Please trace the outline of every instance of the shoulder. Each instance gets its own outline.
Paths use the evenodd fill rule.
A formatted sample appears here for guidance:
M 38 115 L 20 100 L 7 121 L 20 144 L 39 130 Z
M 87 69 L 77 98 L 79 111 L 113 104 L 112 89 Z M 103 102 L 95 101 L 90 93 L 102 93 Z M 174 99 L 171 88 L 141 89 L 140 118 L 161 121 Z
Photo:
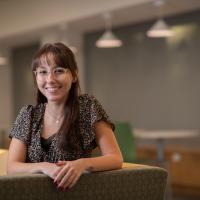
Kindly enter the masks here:
M 83 111 L 87 113 L 94 112 L 100 112 L 98 111 L 103 110 L 102 104 L 97 100 L 97 98 L 92 95 L 86 94 L 81 95 L 79 97 L 79 101 L 80 111 Z
M 32 111 L 36 114 L 42 114 L 44 112 L 46 105 L 44 104 L 37 104 L 39 105 L 30 106 L 32 107 Z
M 26 105 L 22 107 L 20 111 L 21 112 L 27 112 L 31 110 L 32 110 L 33 106 L 34 105 Z
M 82 102 L 86 102 L 91 101 L 94 97 L 88 94 L 81 94 L 79 97 L 79 101 Z
M 80 112 L 82 112 L 84 116 L 85 115 L 91 115 L 91 116 L 93 119 L 98 118 L 107 118 L 107 115 L 102 105 L 94 96 L 86 94 L 84 94 L 80 96 L 79 99 Z
M 31 105 L 26 105 L 22 107 L 19 112 L 18 117 L 19 118 L 23 118 L 27 116 L 29 116 L 33 109 L 33 106 Z
M 99 101 L 96 99 L 97 98 L 92 95 L 87 94 L 83 94 L 79 96 L 79 102 L 80 104 L 89 105 L 91 106 L 93 104 L 99 104 Z
M 25 114 L 28 113 L 26 114 L 33 112 L 41 112 L 45 107 L 45 105 L 44 104 L 40 104 L 38 105 L 26 105 L 21 108 L 20 112 L 21 114 Z
M 30 119 L 28 120 L 33 119 L 38 119 L 40 115 L 41 116 L 42 115 L 45 109 L 45 104 L 40 104 L 38 105 L 26 105 L 22 107 L 17 117 L 17 121 L 25 120 Z

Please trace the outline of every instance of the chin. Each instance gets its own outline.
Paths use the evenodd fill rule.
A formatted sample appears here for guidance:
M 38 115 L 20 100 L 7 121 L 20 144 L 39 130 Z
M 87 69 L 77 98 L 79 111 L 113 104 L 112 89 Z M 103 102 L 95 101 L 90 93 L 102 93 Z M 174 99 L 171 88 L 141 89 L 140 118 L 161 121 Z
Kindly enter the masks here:
M 50 102 L 64 102 L 65 100 L 64 99 L 66 98 L 60 97 L 47 97 L 49 103 Z

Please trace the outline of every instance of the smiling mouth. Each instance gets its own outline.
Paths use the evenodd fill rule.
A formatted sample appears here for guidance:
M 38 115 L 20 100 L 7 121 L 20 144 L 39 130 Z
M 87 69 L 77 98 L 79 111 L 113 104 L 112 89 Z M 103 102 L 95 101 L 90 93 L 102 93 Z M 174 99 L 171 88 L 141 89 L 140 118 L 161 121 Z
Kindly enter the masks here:
M 46 87 L 46 90 L 50 92 L 54 92 L 61 88 L 62 87 Z

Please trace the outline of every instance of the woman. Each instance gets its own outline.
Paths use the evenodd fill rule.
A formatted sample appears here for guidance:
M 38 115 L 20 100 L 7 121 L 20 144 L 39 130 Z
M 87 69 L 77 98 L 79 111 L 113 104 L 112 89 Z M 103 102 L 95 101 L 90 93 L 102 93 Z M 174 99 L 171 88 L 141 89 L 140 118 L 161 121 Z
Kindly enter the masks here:
M 8 174 L 19 173 L 43 173 L 51 177 L 60 189 L 64 189 L 71 188 L 77 181 L 84 171 L 101 171 L 121 168 L 122 164 L 122 156 L 113 133 L 113 126 L 99 102 L 95 98 L 88 95 L 79 95 L 79 89 L 78 70 L 74 56 L 70 49 L 60 42 L 53 44 L 46 44 L 38 51 L 33 59 L 32 68 L 35 81 L 37 85 L 37 102 L 36 106 L 29 105 L 22 108 L 15 122 L 10 134 L 11 142 L 9 152 L 7 170 Z M 102 156 L 90 158 L 91 152 L 97 146 L 101 149 Z

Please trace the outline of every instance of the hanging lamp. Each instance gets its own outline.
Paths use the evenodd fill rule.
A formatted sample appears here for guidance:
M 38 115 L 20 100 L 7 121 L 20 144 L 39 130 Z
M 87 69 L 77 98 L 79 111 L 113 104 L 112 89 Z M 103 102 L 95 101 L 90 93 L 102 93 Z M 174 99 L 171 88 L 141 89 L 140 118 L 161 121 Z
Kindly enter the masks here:
M 170 37 L 174 35 L 174 33 L 171 29 L 162 18 L 161 18 L 157 20 L 153 25 L 147 32 L 147 36 L 150 37 Z
M 0 66 L 3 66 L 8 64 L 8 58 L 4 55 L 3 50 L 2 52 L 0 48 Z
M 165 37 L 163 38 L 167 37 L 170 37 L 174 35 L 174 33 L 172 29 L 170 27 L 164 20 L 161 16 L 161 7 L 165 4 L 165 0 L 155 0 L 153 3 L 154 5 L 157 9 L 159 13 L 159 15 L 158 19 L 147 32 L 147 36 L 150 37 L 158 38 Z
M 96 46 L 99 48 L 111 48 L 120 47 L 122 45 L 122 41 L 116 37 L 112 31 L 111 17 L 110 13 L 107 13 L 103 15 L 104 20 L 105 24 L 105 31 L 101 37 L 96 41 Z

